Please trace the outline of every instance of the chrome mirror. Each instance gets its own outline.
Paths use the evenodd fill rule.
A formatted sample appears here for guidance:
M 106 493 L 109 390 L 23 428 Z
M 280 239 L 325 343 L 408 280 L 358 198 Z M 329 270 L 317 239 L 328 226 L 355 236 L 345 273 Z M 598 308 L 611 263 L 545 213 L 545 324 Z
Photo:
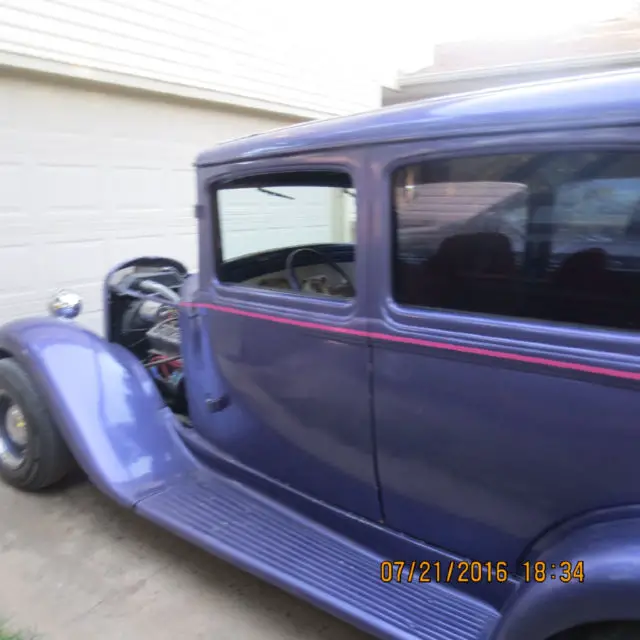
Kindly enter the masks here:
M 82 309 L 82 299 L 78 294 L 68 291 L 59 291 L 52 299 L 49 304 L 48 308 L 51 315 L 62 319 L 74 319 L 79 315 Z

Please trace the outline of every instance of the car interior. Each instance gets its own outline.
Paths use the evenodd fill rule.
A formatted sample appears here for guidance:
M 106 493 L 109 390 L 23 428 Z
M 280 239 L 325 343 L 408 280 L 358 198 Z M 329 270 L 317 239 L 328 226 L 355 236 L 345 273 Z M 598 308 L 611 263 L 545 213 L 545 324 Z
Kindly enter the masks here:
M 536 176 L 544 166 L 557 160 L 554 156 L 533 158 L 527 162 L 533 173 L 527 180 L 527 195 L 519 228 L 511 226 L 507 232 L 495 228 L 496 218 L 489 209 L 483 212 L 487 222 L 485 229 L 478 223 L 473 230 L 468 220 L 439 230 L 436 224 L 426 229 L 430 235 L 398 233 L 394 277 L 396 299 L 406 305 L 502 316 L 625 329 L 640 328 L 640 300 L 638 296 L 640 257 L 640 184 L 631 156 L 622 154 L 604 154 L 586 162 L 575 173 L 546 172 L 555 179 L 555 183 Z M 402 221 L 397 205 L 394 219 Z M 423 216 L 427 221 L 431 214 L 425 210 Z

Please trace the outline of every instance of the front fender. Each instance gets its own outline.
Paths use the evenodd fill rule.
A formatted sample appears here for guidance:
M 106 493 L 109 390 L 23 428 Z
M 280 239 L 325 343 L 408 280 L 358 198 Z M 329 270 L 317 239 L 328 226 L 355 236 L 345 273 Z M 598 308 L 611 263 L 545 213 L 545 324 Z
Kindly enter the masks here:
M 55 422 L 80 466 L 100 489 L 125 506 L 133 506 L 142 498 L 159 490 L 168 480 L 192 470 L 195 464 L 173 428 L 176 419 L 163 402 L 153 382 L 144 368 L 130 352 L 73 323 L 52 318 L 35 318 L 14 321 L 0 328 L 0 352 L 7 352 L 25 369 L 39 394 L 43 397 Z
M 600 523 L 588 526 L 571 533 L 543 552 L 536 560 L 545 563 L 548 575 L 555 572 L 550 567 L 569 560 L 574 566 L 577 561 L 584 561 L 584 582 L 561 583 L 557 577 L 540 583 L 531 582 L 522 586 L 507 605 L 500 623 L 493 636 L 494 640 L 543 640 L 559 632 L 573 627 L 590 623 L 621 620 L 640 620 L 640 519 L 633 518 Z

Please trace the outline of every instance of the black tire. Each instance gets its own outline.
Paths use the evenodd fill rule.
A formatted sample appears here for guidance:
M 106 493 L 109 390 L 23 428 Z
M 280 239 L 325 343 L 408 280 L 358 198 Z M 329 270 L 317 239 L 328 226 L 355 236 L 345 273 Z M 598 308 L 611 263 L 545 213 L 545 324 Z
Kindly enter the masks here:
M 24 417 L 23 425 L 26 430 L 26 442 L 18 455 L 19 462 L 14 458 L 11 464 L 0 454 L 0 477 L 12 486 L 25 491 L 38 491 L 54 484 L 63 479 L 74 466 L 74 462 L 66 444 L 52 420 L 45 404 L 36 391 L 28 376 L 19 364 L 12 358 L 0 359 L 0 430 L 2 430 L 8 407 L 19 407 Z M 4 435 L 0 431 L 0 438 Z

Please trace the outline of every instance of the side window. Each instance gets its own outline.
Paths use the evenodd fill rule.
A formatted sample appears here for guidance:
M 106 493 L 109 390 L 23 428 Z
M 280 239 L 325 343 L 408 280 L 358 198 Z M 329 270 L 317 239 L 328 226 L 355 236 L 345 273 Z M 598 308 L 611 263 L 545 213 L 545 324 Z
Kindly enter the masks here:
M 394 298 L 403 305 L 625 329 L 640 329 L 640 154 L 613 152 L 569 152 L 559 153 L 498 155 L 431 161 L 406 166 L 394 171 L 392 200 L 395 225 L 394 270 Z
M 355 235 L 356 193 L 348 174 L 324 171 L 320 172 L 295 172 L 248 177 L 219 185 L 215 191 L 216 210 L 219 234 L 217 262 L 217 273 L 219 281 L 248 287 L 285 290 L 305 295 L 349 298 L 355 296 Z

